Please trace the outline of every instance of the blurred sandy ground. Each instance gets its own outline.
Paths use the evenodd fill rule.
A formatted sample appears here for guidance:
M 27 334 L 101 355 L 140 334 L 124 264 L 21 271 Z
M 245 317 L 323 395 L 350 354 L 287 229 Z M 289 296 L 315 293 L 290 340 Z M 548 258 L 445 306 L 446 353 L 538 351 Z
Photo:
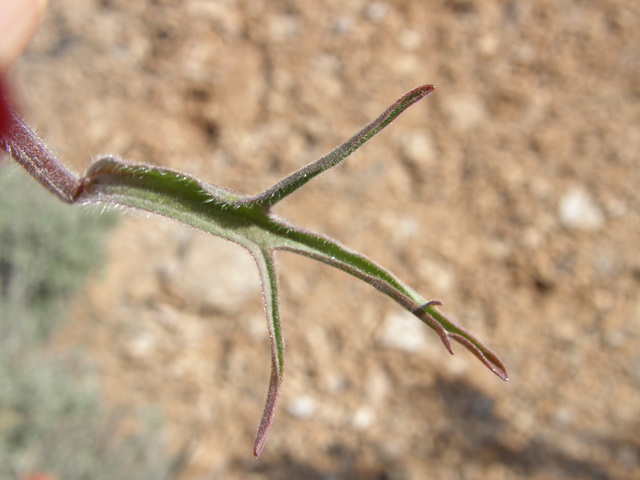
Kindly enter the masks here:
M 640 110 L 640 4 L 636 1 L 354 1 L 56 0 L 30 48 L 11 74 L 25 115 L 65 162 L 81 172 L 94 154 L 117 153 L 129 159 L 177 168 L 216 183 L 252 194 L 343 141 L 410 88 L 432 82 L 438 89 L 340 167 L 320 177 L 276 209 L 287 219 L 335 237 L 386 266 L 427 297 L 442 299 L 447 312 L 495 350 L 509 367 L 511 382 L 503 384 L 459 346 L 451 359 L 433 335 L 368 286 L 310 260 L 280 254 L 282 312 L 288 352 L 282 404 L 262 458 L 253 461 L 250 453 L 268 382 L 269 350 L 257 274 L 249 258 L 237 249 L 168 221 L 136 215 L 123 221 L 110 240 L 110 263 L 104 276 L 92 280 L 73 309 L 73 320 L 58 340 L 61 349 L 83 344 L 100 367 L 109 404 L 159 405 L 167 418 L 164 434 L 170 450 L 189 452 L 182 479 L 336 478 L 443 479 L 627 479 L 640 477 Z

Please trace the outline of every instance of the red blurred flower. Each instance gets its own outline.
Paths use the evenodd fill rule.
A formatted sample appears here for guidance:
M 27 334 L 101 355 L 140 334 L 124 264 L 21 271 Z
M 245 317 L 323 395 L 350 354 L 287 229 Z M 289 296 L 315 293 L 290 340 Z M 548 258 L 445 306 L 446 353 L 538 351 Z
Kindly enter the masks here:
M 8 130 L 12 120 L 10 106 L 9 108 L 9 103 L 8 92 L 4 80 L 0 74 L 0 140 L 3 138 Z

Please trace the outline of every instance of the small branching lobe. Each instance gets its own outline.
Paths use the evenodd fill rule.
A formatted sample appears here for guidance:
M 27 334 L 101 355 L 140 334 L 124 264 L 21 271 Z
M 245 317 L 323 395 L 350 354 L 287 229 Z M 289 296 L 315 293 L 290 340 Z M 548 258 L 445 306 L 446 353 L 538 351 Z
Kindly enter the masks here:
M 273 205 L 305 184 L 316 176 L 341 162 L 393 121 L 400 114 L 409 107 L 423 98 L 434 90 L 434 85 L 423 85 L 409 92 L 400 98 L 376 119 L 364 127 L 352 137 L 327 154 L 301 168 L 258 195 L 249 200 L 265 207 Z
M 14 115 L 8 134 L 0 141 L 0 145 L 36 179 L 47 189 L 69 204 L 93 202 L 129 207 L 163 215 L 238 244 L 248 250 L 255 260 L 260 273 L 271 344 L 272 369 L 267 399 L 254 446 L 254 455 L 258 456 L 262 451 L 276 411 L 284 372 L 284 342 L 279 312 L 278 281 L 274 255 L 277 250 L 289 251 L 315 259 L 359 278 L 394 300 L 435 331 L 448 351 L 453 354 L 450 339 L 455 340 L 466 348 L 501 379 L 508 380 L 505 366 L 496 355 L 468 332 L 444 316 L 436 307 L 442 305 L 438 300 L 427 301 L 383 267 L 328 237 L 290 224 L 271 213 L 271 207 L 324 171 L 338 164 L 388 125 L 406 109 L 433 91 L 434 86 L 424 85 L 413 90 L 399 99 L 379 117 L 331 152 L 288 176 L 256 196 L 244 195 L 165 168 L 130 163 L 113 156 L 104 157 L 93 163 L 82 178 L 78 178 L 59 162 L 20 117 Z

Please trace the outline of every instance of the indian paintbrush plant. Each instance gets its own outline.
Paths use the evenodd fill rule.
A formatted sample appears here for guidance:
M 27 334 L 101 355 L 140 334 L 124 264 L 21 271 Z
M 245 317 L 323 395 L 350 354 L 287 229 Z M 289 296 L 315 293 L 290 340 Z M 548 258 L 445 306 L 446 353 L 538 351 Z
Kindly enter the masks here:
M 53 194 L 69 204 L 97 203 L 134 208 L 168 217 L 242 246 L 253 256 L 259 270 L 271 343 L 271 374 L 265 407 L 254 444 L 254 455 L 258 456 L 262 451 L 277 408 L 284 372 L 284 343 L 279 310 L 277 269 L 274 256 L 277 251 L 289 251 L 312 258 L 351 274 L 390 297 L 435 331 L 448 351 L 453 354 L 451 340 L 455 340 L 466 348 L 501 379 L 508 380 L 506 368 L 499 358 L 466 330 L 449 319 L 436 308 L 442 304 L 436 300 L 428 301 L 381 266 L 326 236 L 293 225 L 275 215 L 272 210 L 277 203 L 304 185 L 316 176 L 341 162 L 389 124 L 410 106 L 422 99 L 434 90 L 433 85 L 423 85 L 405 94 L 376 119 L 329 153 L 301 168 L 257 195 L 247 195 L 205 182 L 192 176 L 165 168 L 133 163 L 114 156 L 105 156 L 94 161 L 82 177 L 78 177 L 58 161 L 22 118 L 10 110 L 10 117 L 0 144 L 13 159 L 19 163 L 41 184 Z

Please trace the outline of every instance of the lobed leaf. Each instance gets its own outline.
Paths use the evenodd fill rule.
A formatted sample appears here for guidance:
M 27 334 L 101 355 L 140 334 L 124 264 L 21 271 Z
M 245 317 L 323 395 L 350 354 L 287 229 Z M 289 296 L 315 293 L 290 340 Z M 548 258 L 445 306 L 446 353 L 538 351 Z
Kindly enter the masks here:
M 104 157 L 93 163 L 80 180 L 55 159 L 24 121 L 15 115 L 9 133 L 0 143 L 10 155 L 20 163 L 45 187 L 68 203 L 98 202 L 121 205 L 165 216 L 241 245 L 251 253 L 259 269 L 271 343 L 272 368 L 267 400 L 254 445 L 254 455 L 258 456 L 262 451 L 277 408 L 284 370 L 284 341 L 279 313 L 277 272 L 273 256 L 276 251 L 285 250 L 309 257 L 339 269 L 368 283 L 411 312 L 436 332 L 447 350 L 453 354 L 450 339 L 455 340 L 473 353 L 484 364 L 503 380 L 508 379 L 505 366 L 496 355 L 468 332 L 438 311 L 439 300 L 427 301 L 387 270 L 360 254 L 327 237 L 290 224 L 270 212 L 271 207 L 324 171 L 338 164 L 388 125 L 409 107 L 433 91 L 433 85 L 423 85 L 404 95 L 375 120 L 328 154 L 298 170 L 258 195 L 250 196 L 204 182 L 185 174 L 164 168 L 130 163 L 113 156 Z

